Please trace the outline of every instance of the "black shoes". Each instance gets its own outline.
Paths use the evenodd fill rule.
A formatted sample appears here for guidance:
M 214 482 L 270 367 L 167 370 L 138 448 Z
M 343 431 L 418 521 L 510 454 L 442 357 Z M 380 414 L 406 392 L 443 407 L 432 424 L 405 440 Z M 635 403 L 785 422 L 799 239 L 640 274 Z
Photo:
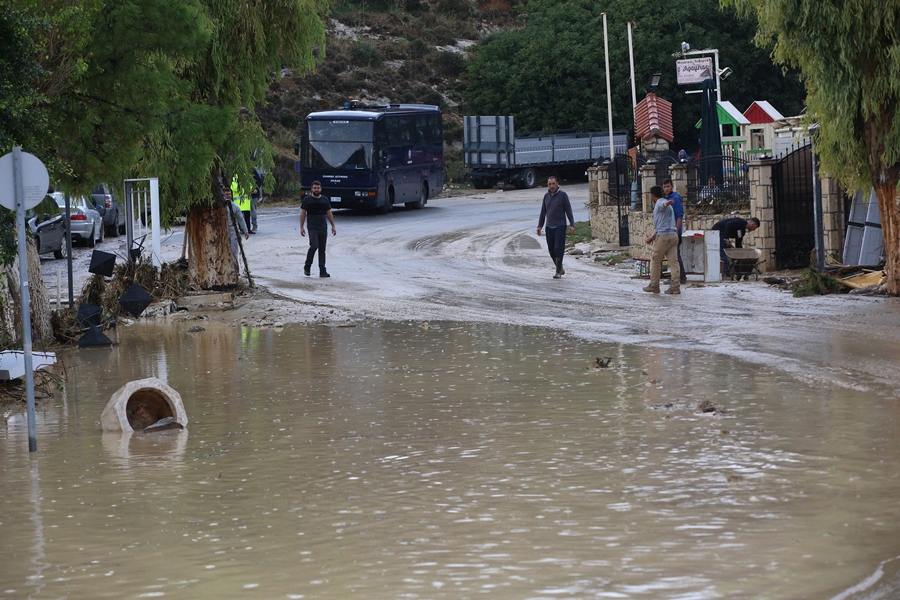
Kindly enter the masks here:
M 320 268 L 319 277 L 326 278 L 330 277 L 330 274 L 325 270 Z M 311 275 L 311 267 L 305 265 L 303 269 L 304 275 L 309 276 Z

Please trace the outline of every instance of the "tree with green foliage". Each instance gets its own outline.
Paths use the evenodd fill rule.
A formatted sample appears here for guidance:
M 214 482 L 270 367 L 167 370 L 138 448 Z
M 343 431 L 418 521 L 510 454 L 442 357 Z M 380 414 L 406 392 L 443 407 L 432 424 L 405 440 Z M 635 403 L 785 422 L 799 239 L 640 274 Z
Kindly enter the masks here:
M 82 194 L 101 181 L 118 182 L 128 177 L 159 177 L 163 225 L 189 210 L 188 231 L 191 243 L 190 270 L 192 282 L 203 289 L 237 284 L 237 265 L 228 243 L 225 200 L 220 179 L 236 174 L 247 191 L 254 185 L 251 173 L 256 166 L 271 172 L 271 150 L 256 117 L 256 107 L 265 100 L 266 86 L 288 66 L 304 70 L 313 68 L 316 49 L 324 46 L 326 0 L 276 0 L 253 4 L 238 0 L 83 0 L 19 0 L 16 11 L 0 12 L 0 27 L 7 21 L 15 32 L 25 32 L 8 43 L 16 44 L 22 59 L 12 62 L 32 85 L 19 104 L 32 111 L 27 118 L 13 119 L 19 128 L 0 123 L 0 138 L 6 145 L 19 144 L 48 164 L 54 182 L 64 190 Z M 32 54 L 36 54 L 40 72 L 34 72 Z M 6 95 L 0 97 L 0 109 L 7 107 Z
M 495 34 L 486 38 L 475 50 L 467 74 L 467 114 L 514 114 L 517 130 L 568 129 L 607 129 L 605 70 L 601 13 L 606 12 L 608 20 L 614 128 L 633 129 L 627 33 L 626 22 L 634 22 L 634 53 L 638 100 L 642 99 L 645 83 L 654 72 L 663 75 L 657 94 L 673 103 L 676 148 L 698 149 L 696 125 L 700 111 L 700 95 L 685 95 L 686 88 L 675 85 L 675 54 L 685 40 L 694 48 L 719 48 L 721 66 L 731 66 L 735 74 L 722 84 L 724 98 L 742 109 L 756 100 L 769 100 L 785 114 L 798 114 L 802 108 L 803 90 L 798 78 L 772 64 L 767 50 L 754 45 L 755 23 L 739 17 L 733 9 L 721 10 L 715 0 L 696 0 L 692 2 L 663 2 L 659 0 L 532 0 L 527 4 L 528 20 L 524 29 Z
M 874 189 L 880 213 L 886 258 L 887 287 L 891 294 L 900 295 L 900 202 L 897 195 L 900 178 L 900 11 L 900 2 L 892 0 L 722 0 L 724 4 L 736 6 L 746 14 L 756 17 L 759 23 L 758 41 L 765 46 L 774 43 L 772 56 L 778 63 L 799 68 L 807 91 L 807 123 L 816 124 L 815 145 L 823 169 L 838 180 L 847 191 Z
M 161 176 L 167 193 L 176 200 L 169 208 L 189 208 L 186 232 L 189 238 L 191 281 L 204 289 L 232 286 L 237 282 L 238 268 L 225 233 L 229 227 L 222 178 L 227 182 L 236 174 L 242 188 L 248 192 L 254 185 L 251 171 L 258 166 L 271 173 L 271 147 L 262 130 L 255 112 L 257 106 L 264 101 L 267 87 L 273 77 L 280 77 L 284 66 L 309 71 L 314 65 L 316 48 L 324 48 L 325 28 L 320 16 L 327 10 L 327 0 L 279 0 L 263 3 L 248 3 L 237 0 L 200 0 L 210 40 L 197 58 L 184 65 L 180 71 L 190 105 L 164 118 L 164 129 L 149 138 L 142 170 Z

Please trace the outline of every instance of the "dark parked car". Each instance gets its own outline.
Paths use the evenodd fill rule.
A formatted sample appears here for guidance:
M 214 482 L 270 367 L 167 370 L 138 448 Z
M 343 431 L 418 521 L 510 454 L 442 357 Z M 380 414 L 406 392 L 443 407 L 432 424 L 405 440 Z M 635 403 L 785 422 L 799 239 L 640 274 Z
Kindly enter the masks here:
M 66 223 L 63 214 L 50 214 L 45 212 L 29 219 L 28 226 L 33 234 L 38 254 L 53 253 L 55 259 L 65 258 L 67 254 L 66 235 Z
M 125 233 L 125 214 L 124 207 L 116 201 L 114 194 L 108 184 L 100 184 L 93 189 L 91 193 L 96 210 L 102 216 L 104 225 L 106 229 L 106 234 L 112 237 Z

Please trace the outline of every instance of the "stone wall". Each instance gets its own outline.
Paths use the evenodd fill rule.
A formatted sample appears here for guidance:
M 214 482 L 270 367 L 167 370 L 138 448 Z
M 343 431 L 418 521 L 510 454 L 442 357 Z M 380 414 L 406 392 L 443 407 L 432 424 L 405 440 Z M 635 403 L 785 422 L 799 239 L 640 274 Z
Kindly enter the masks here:
M 590 212 L 592 237 L 604 243 L 619 243 L 618 211 L 616 206 L 599 206 L 592 204 Z
M 843 197 L 843 191 L 835 180 L 824 176 L 821 180 L 821 191 L 823 211 L 824 237 L 824 246 L 826 259 L 831 255 L 838 261 L 842 261 L 845 236 L 845 223 Z
M 748 233 L 743 242 L 744 248 L 757 248 L 761 250 L 760 271 L 775 270 L 775 243 L 773 167 L 777 161 L 769 159 L 751 162 L 748 166 L 750 182 L 750 213 L 737 215 L 713 214 L 685 214 L 683 230 L 708 230 L 720 220 L 734 216 L 759 218 L 761 225 L 756 231 Z M 591 227 L 594 237 L 606 243 L 618 243 L 618 213 L 615 205 L 609 206 L 607 166 L 601 166 L 588 169 L 591 183 Z M 824 230 L 824 243 L 826 256 L 833 255 L 839 258 L 842 254 L 844 234 L 843 194 L 834 180 L 823 176 L 821 180 Z M 637 258 L 649 258 L 650 252 L 644 240 L 653 233 L 652 208 L 649 192 L 650 186 L 644 185 L 641 204 L 636 211 L 628 210 L 630 256 Z M 683 197 L 687 194 L 686 165 L 675 164 L 670 167 L 670 176 L 676 189 Z M 652 166 L 647 165 L 642 168 L 645 181 L 655 181 L 652 175 Z
M 650 247 L 644 243 L 646 238 L 654 233 L 652 213 L 642 212 L 636 212 L 629 215 L 629 227 L 630 255 L 635 258 L 650 258 Z M 714 224 L 720 220 L 732 215 L 686 215 L 683 224 L 683 230 L 710 230 Z M 753 242 L 754 232 L 749 234 L 743 246 L 753 248 Z

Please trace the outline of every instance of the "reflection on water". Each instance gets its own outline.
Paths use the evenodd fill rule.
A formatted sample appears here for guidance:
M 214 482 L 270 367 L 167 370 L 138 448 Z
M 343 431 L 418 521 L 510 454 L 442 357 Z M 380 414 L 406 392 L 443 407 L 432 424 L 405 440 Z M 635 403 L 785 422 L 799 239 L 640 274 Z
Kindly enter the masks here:
M 111 349 L 71 351 L 62 358 L 74 369 L 66 392 L 39 407 L 38 454 L 29 457 L 24 419 L 13 413 L 0 430 L 0 597 L 57 597 L 464 598 L 487 595 L 500 598 L 871 598 L 898 589 L 900 454 L 896 403 L 850 391 L 816 388 L 733 360 L 705 353 L 588 343 L 544 331 L 515 327 L 406 323 L 352 327 L 296 326 L 279 331 L 209 326 L 202 334 L 188 334 L 185 326 L 138 325 L 122 331 L 121 345 Z M 188 431 L 125 435 L 101 433 L 98 418 L 111 394 L 130 379 L 159 376 L 182 395 L 190 423 Z M 607 369 L 588 366 L 598 357 L 612 357 Z

